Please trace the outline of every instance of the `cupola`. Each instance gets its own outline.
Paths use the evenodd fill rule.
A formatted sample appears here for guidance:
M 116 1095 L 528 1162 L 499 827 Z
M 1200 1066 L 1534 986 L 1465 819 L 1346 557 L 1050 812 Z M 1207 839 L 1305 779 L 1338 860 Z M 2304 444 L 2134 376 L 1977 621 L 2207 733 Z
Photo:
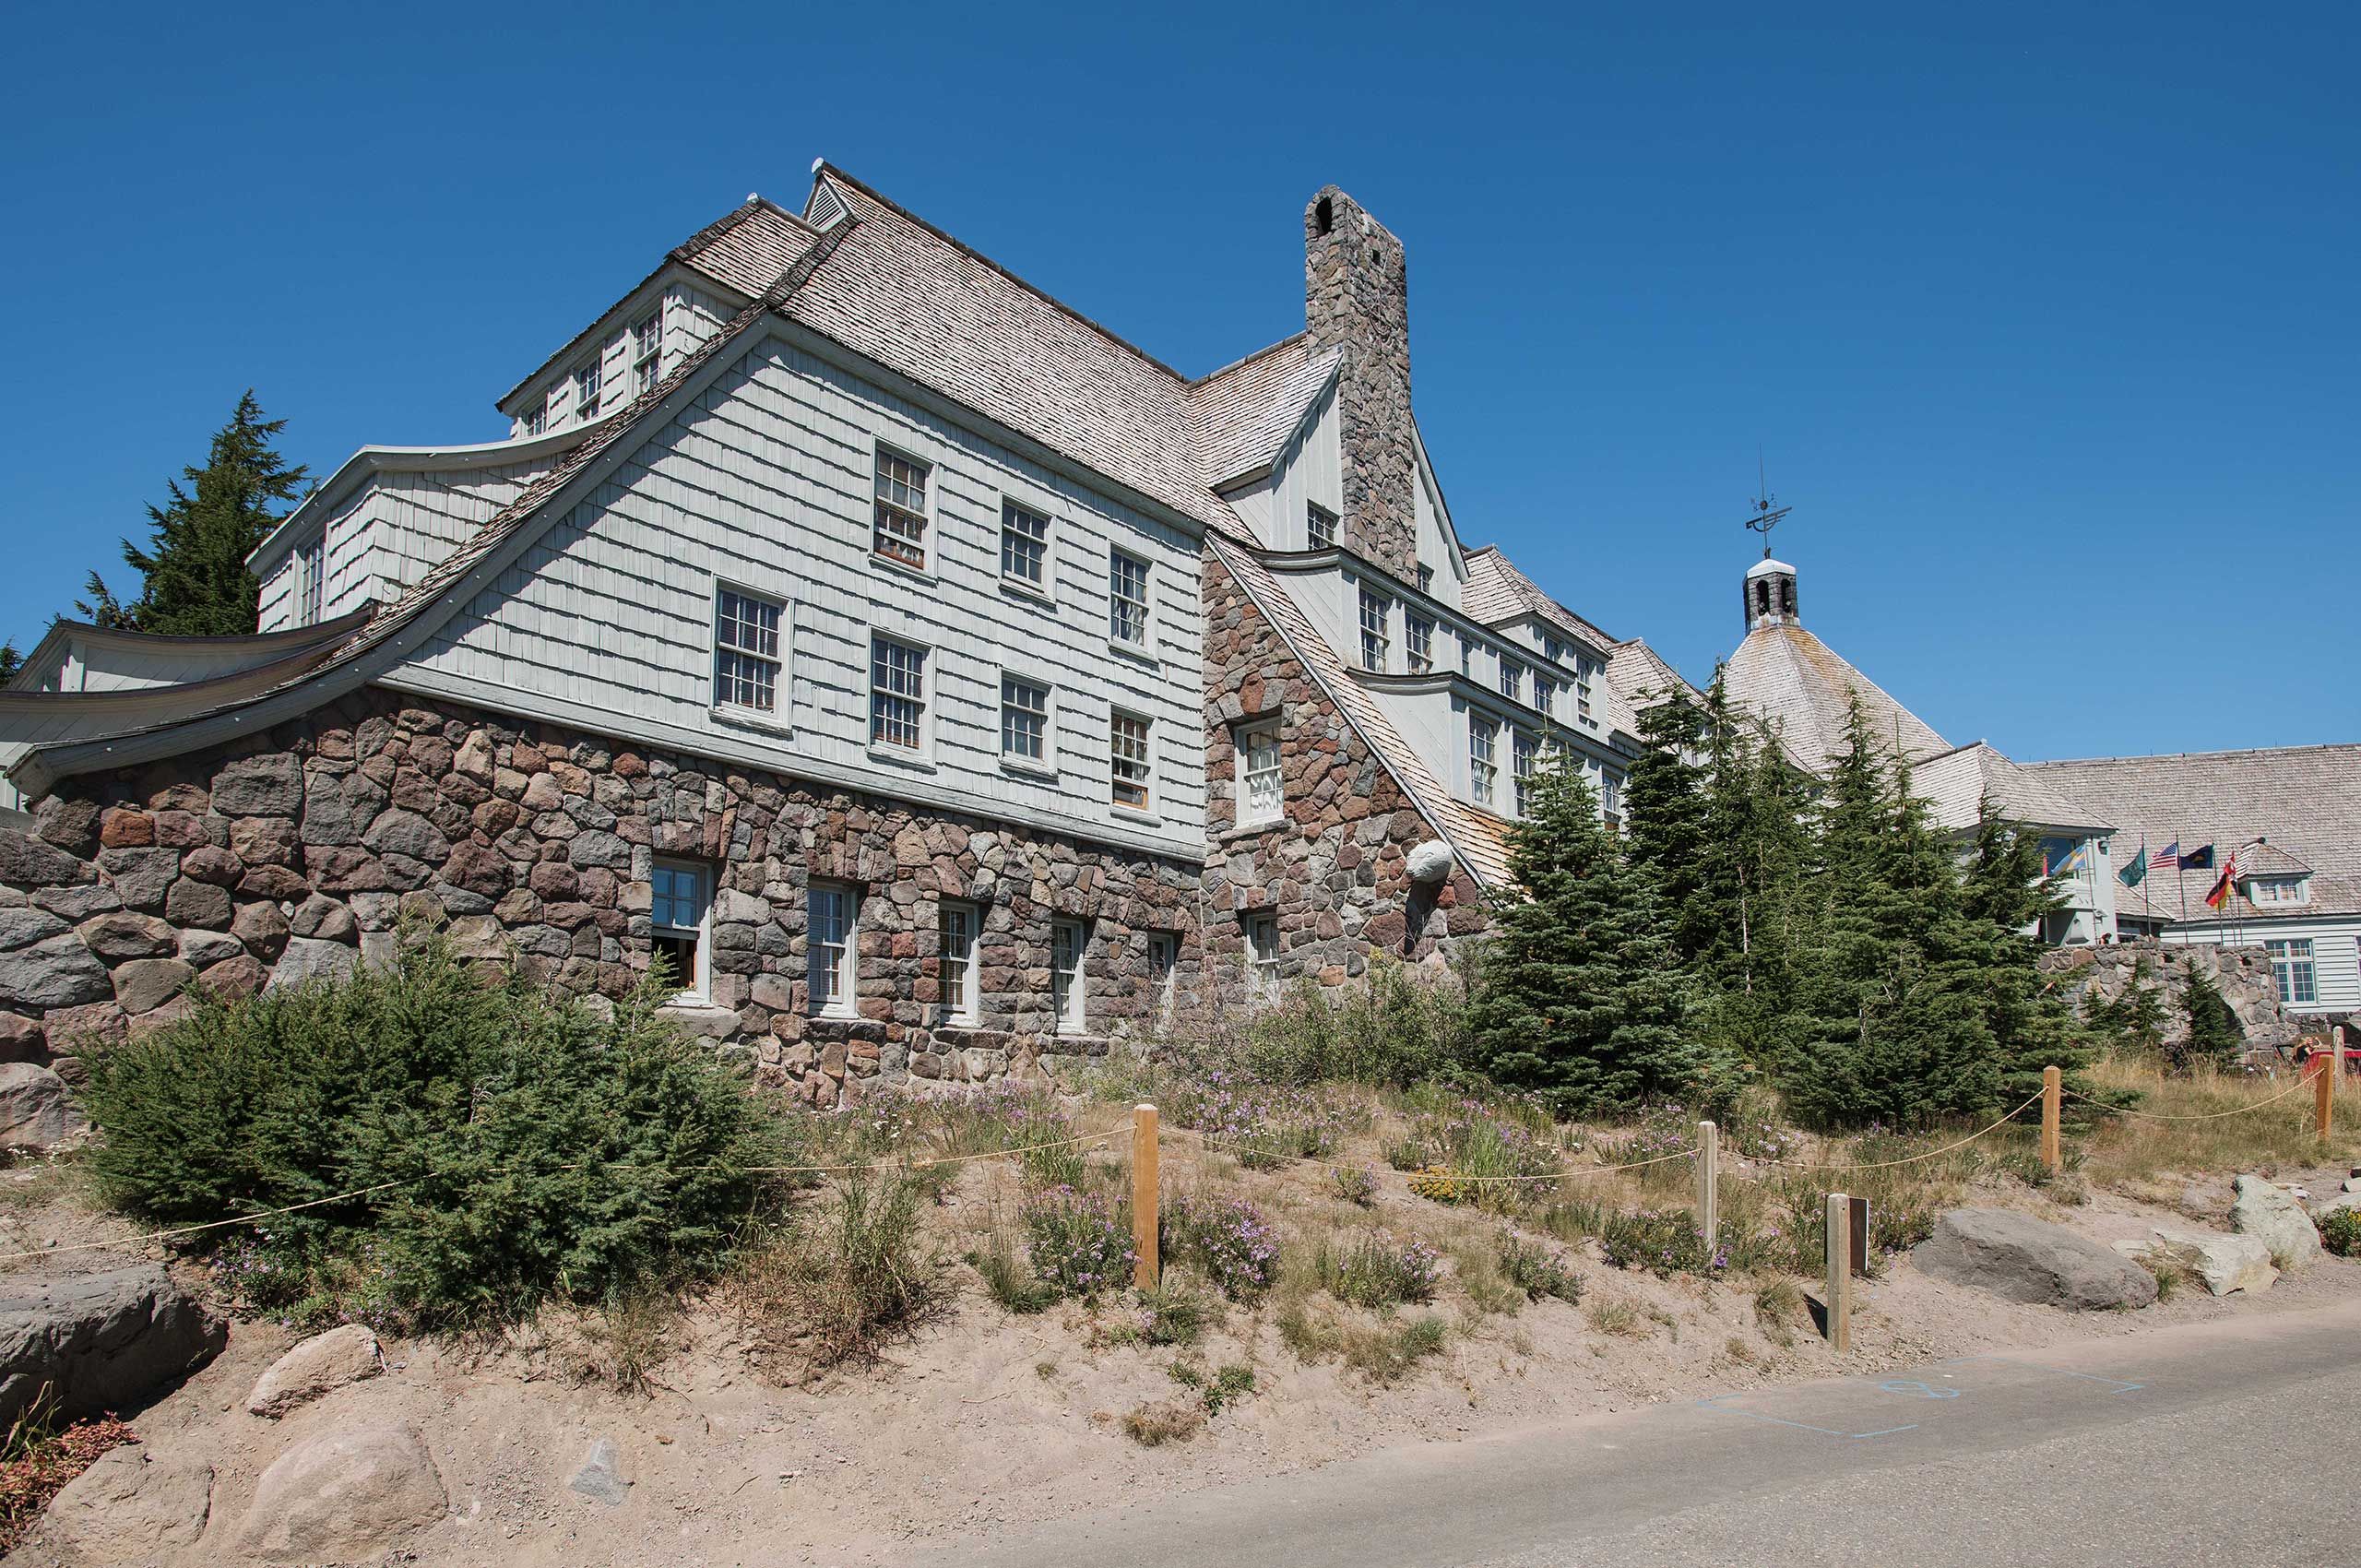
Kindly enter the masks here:
M 1797 571 L 1792 565 L 1766 556 L 1746 573 L 1743 584 L 1745 624 L 1748 633 L 1764 625 L 1793 625 L 1800 624 L 1797 609 Z

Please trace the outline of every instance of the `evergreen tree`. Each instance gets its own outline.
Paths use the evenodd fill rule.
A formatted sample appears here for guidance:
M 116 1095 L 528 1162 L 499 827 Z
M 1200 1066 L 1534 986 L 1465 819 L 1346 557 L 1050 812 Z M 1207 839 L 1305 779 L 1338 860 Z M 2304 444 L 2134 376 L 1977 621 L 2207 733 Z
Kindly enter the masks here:
M 2088 1009 L 2085 1018 L 2086 1030 L 2103 1039 L 2121 1043 L 2146 1053 L 2161 1055 L 2164 1050 L 2166 1010 L 2164 992 L 2148 983 L 2153 972 L 2145 956 L 2135 958 L 2133 970 L 2124 991 L 2112 1001 L 2096 1004 Z
M 1987 798 L 1979 803 L 1978 819 L 1963 872 L 1964 912 L 1981 926 L 1991 946 L 1986 959 L 1986 1015 L 1999 1055 L 2000 1096 L 2009 1104 L 2019 1104 L 2041 1089 L 2043 1068 L 2055 1064 L 2072 1080 L 2088 1063 L 2088 1037 L 2051 978 L 2040 974 L 2042 923 L 2061 905 L 2054 879 L 2047 876 L 2037 837 L 2006 823 Z
M 0 643 L 0 686 L 5 686 L 13 679 L 22 665 L 22 657 L 12 638 Z
M 1706 714 L 1684 688 L 1678 688 L 1638 716 L 1643 750 L 1629 770 L 1626 790 L 1626 852 L 1632 873 L 1646 885 L 1667 914 L 1666 934 L 1681 964 L 1694 968 L 1720 940 L 1725 913 L 1712 885 L 1716 869 L 1709 837 L 1708 767 L 1703 760 Z
M 241 397 L 231 421 L 212 439 L 207 465 L 183 470 L 189 486 L 172 481 L 167 504 L 148 509 L 153 530 L 146 550 L 123 541 L 123 559 L 143 576 L 142 592 L 129 606 L 121 605 L 96 571 L 89 577 L 83 612 L 98 624 L 172 636 L 232 636 L 252 633 L 256 624 L 259 587 L 245 560 L 283 517 L 277 508 L 296 499 L 309 476 L 303 466 L 288 467 L 271 443 L 286 422 L 267 420 L 250 389 Z
M 2220 1067 L 2233 1066 L 2247 1048 L 2243 1031 L 2234 1012 L 2211 978 L 2191 961 L 2183 1003 L 2188 1029 L 2186 1040 L 2170 1056 L 2171 1064 L 2184 1071 L 2201 1063 Z
M 1686 980 L 1660 928 L 1660 910 L 1643 881 L 1632 873 L 1599 818 L 1596 800 L 1573 756 L 1552 747 L 1527 785 L 1525 817 L 1511 830 L 1512 870 L 1524 897 L 1501 910 L 1483 958 L 1483 982 L 1471 1020 L 1477 1063 L 1495 1082 L 1536 1092 L 1564 1114 L 1631 1106 L 1657 1096 L 1702 1091 L 1710 1099 L 1728 1090 L 1727 1074 L 1703 1053 L 1684 1044 L 1681 1028 Z

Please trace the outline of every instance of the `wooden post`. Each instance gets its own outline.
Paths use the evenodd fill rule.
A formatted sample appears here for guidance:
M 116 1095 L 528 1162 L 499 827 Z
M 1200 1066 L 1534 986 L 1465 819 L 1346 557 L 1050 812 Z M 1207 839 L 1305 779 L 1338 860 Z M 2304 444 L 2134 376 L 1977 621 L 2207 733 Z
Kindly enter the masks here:
M 2334 1058 L 2318 1052 L 2313 1059 L 2315 1069 L 2315 1111 L 2318 1139 L 2325 1145 L 2331 1135 L 2335 1079 L 2341 1070 L 2341 1051 Z
M 1849 1313 L 1851 1287 L 1850 1200 L 1844 1193 L 1830 1193 L 1826 1200 L 1826 1260 L 1824 1301 L 1827 1342 L 1840 1355 L 1849 1350 Z
M 1158 1112 L 1152 1104 L 1139 1104 L 1133 1109 L 1133 1246 L 1135 1256 L 1134 1283 L 1140 1289 L 1157 1289 L 1161 1276 L 1158 1251 Z
M 2045 1068 L 2043 1076 L 2040 1157 L 2043 1164 L 2048 1171 L 2056 1174 L 2061 1168 L 2060 1121 L 2062 1102 L 2061 1070 L 2053 1065 Z
M 1700 1227 L 1709 1256 L 1715 1251 L 1718 1236 L 1718 1129 L 1713 1121 L 1703 1121 L 1698 1125 L 1698 1147 L 1695 1158 L 1695 1177 Z

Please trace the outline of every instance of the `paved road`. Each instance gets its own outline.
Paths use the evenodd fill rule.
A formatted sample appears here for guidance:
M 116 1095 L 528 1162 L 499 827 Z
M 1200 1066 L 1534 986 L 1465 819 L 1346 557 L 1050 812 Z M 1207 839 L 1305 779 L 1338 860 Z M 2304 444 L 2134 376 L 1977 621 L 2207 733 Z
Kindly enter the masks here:
M 915 1562 L 1052 1568 L 1144 1561 L 1164 1568 L 1568 1568 L 1572 1565 L 1952 1565 L 2236 1563 L 2260 1568 L 2361 1563 L 2361 1304 L 2204 1325 L 1710 1399 L 1481 1440 L 1400 1448 L 1299 1477 L 1214 1489 L 1114 1517 L 1083 1519 L 935 1551 Z

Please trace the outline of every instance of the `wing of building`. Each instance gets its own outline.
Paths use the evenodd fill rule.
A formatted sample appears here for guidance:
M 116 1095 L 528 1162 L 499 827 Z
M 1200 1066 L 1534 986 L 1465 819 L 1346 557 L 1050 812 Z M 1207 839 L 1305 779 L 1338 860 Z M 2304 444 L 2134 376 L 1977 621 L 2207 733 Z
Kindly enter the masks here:
M 231 994 L 382 955 L 406 914 L 441 917 L 463 947 L 585 992 L 618 994 L 660 956 L 680 982 L 679 1015 L 819 1101 L 876 1076 L 975 1077 L 1084 1060 L 1163 1015 L 1305 975 L 1334 981 L 1382 958 L 1440 964 L 1509 884 L 1507 835 L 1546 735 L 1578 753 L 1615 813 L 1640 702 L 1678 677 L 1638 640 L 1619 641 L 1543 593 L 1494 550 L 1464 548 L 1411 412 L 1405 250 L 1374 218 L 1333 186 L 1304 208 L 1306 329 L 1206 375 L 1176 372 L 834 167 L 820 166 L 800 212 L 753 198 L 682 243 L 497 401 L 508 435 L 489 444 L 367 447 L 340 467 L 252 557 L 264 591 L 257 635 L 199 647 L 62 626 L 0 700 L 0 760 L 22 815 L 0 830 L 0 1030 L 20 1053 L 53 1059 L 177 1014 L 190 979 Z

